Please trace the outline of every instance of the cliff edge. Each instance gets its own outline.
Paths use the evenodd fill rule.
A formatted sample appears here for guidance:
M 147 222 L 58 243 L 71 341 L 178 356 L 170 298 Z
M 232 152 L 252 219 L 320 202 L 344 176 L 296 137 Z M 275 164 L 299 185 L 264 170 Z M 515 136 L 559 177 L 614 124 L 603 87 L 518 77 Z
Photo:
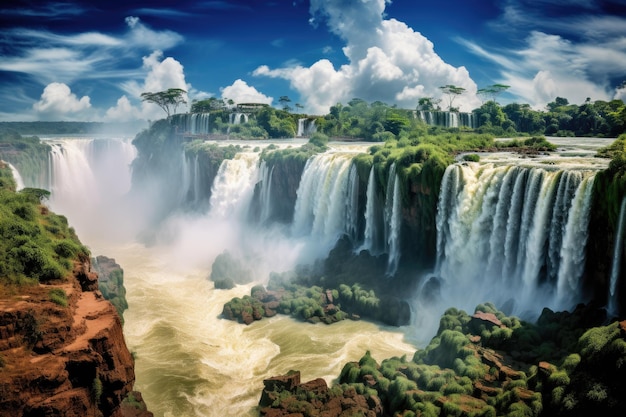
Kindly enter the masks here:
M 116 310 L 111 303 L 105 300 L 98 289 L 97 274 L 91 271 L 91 262 L 75 262 L 73 276 L 64 281 L 24 287 L 17 291 L 5 290 L 0 296 L 0 416 L 58 416 L 75 417 L 105 416 L 120 417 L 129 415 L 147 417 L 153 414 L 144 410 L 146 406 L 134 407 L 122 406 L 122 402 L 132 391 L 134 380 L 134 362 L 125 342 L 120 319 Z

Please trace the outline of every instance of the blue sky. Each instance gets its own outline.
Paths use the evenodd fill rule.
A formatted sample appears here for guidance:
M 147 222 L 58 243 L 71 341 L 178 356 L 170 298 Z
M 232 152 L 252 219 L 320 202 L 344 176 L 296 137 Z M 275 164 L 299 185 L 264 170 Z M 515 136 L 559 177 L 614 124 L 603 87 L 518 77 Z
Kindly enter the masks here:
M 467 112 L 481 104 L 477 89 L 500 82 L 511 87 L 498 101 L 528 103 L 539 110 L 559 95 L 578 105 L 588 97 L 594 100 L 625 99 L 626 61 L 626 0 L 438 0 L 386 0 L 158 1 L 62 1 L 56 2 L 9 0 L 0 6 L 0 120 L 63 120 L 124 121 L 161 118 L 164 114 L 156 106 L 140 101 L 140 93 L 176 87 L 187 89 L 189 101 L 211 97 L 229 98 L 237 102 L 266 102 L 278 107 L 279 96 L 287 96 L 310 114 L 326 114 L 331 105 L 356 97 L 371 101 L 378 100 L 404 108 L 415 108 L 420 97 L 441 97 L 440 86 L 450 84 L 464 87 L 467 92 L 454 102 Z

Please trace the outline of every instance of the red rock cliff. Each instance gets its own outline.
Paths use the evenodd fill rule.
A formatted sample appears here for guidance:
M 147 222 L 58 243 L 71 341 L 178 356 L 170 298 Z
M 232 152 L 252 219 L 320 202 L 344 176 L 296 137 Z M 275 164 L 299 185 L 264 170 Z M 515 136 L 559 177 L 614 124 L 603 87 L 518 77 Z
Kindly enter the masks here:
M 61 283 L 20 288 L 19 292 L 7 290 L 0 294 L 0 417 L 15 417 L 54 416 L 77 417 L 104 416 L 121 417 L 126 414 L 121 407 L 122 400 L 131 392 L 135 378 L 133 359 L 125 343 L 120 319 L 113 305 L 105 300 L 97 289 L 97 275 L 91 271 L 89 262 L 76 264 L 73 278 Z M 67 295 L 67 307 L 51 301 L 50 290 L 54 288 L 62 288 Z

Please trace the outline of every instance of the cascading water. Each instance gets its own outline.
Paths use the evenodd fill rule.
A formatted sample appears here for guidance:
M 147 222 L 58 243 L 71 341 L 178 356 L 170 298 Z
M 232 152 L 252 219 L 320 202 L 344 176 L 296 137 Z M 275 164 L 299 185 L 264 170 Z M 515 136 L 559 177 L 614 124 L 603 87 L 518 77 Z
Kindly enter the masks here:
M 351 188 L 350 180 L 355 181 L 355 176 L 350 176 L 350 169 L 354 153 L 329 151 L 318 155 L 308 160 L 303 173 L 297 193 L 292 232 L 294 236 L 311 236 L 316 243 L 316 250 L 321 255 L 327 254 L 342 234 L 348 233 L 350 224 L 349 217 L 352 213 L 349 209 L 348 198 Z
M 264 224 L 270 220 L 272 215 L 271 187 L 274 168 L 268 169 L 267 164 L 262 160 L 260 167 L 260 195 L 259 199 L 260 203 L 260 213 L 259 220 L 260 224 Z
M 378 203 L 378 199 L 375 174 L 375 168 L 372 166 L 369 174 L 366 195 L 367 201 L 364 215 L 365 217 L 365 222 L 364 241 L 358 251 L 366 250 L 373 255 L 379 255 L 382 251 L 380 247 L 381 233 L 379 223 L 381 223 L 380 204 Z
M 438 257 L 436 275 L 443 280 L 442 295 L 449 304 L 471 308 L 478 303 L 490 300 L 501 304 L 514 299 L 517 311 L 523 311 L 536 303 L 554 308 L 566 308 L 579 299 L 579 282 L 583 270 L 593 173 L 589 171 L 548 171 L 540 168 L 471 164 L 456 164 L 447 168 L 442 184 L 437 220 L 438 242 Z M 555 251 L 559 256 L 551 256 Z
M 221 165 L 212 186 L 210 202 L 210 215 L 216 218 L 235 218 L 238 220 L 243 220 L 243 216 L 249 206 L 249 203 L 252 197 L 254 186 L 258 181 L 258 173 L 259 153 L 238 153 L 232 160 L 224 160 Z
M 621 263 L 624 239 L 624 231 L 626 220 L 626 198 L 624 198 L 621 203 L 619 216 L 618 225 L 615 237 L 610 280 L 609 284 L 608 305 L 607 310 L 612 314 L 616 314 L 618 307 L 618 293 L 617 286 L 620 275 L 620 267 Z
M 399 239 L 401 222 L 401 206 L 400 185 L 397 176 L 395 163 L 390 166 L 385 205 L 385 230 L 386 250 L 388 254 L 388 264 L 386 274 L 393 277 L 397 269 L 400 257 L 400 243 Z
M 347 198 L 347 206 L 346 217 L 347 215 L 346 230 L 347 234 L 353 243 L 356 243 L 358 239 L 359 225 L 358 219 L 359 215 L 359 184 L 356 166 L 352 163 L 350 169 L 348 182 L 349 186 Z
M 23 180 L 20 174 L 17 170 L 12 164 L 8 163 L 8 165 L 11 171 L 16 184 L 16 190 L 20 190 L 26 187 Z

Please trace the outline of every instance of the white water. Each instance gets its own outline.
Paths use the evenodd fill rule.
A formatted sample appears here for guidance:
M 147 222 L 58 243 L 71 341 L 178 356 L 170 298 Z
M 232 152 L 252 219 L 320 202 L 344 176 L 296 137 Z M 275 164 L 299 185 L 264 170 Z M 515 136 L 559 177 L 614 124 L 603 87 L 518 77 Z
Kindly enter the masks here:
M 400 184 L 396 172 L 396 168 L 395 163 L 391 165 L 389 174 L 385 205 L 385 229 L 388 258 L 388 262 L 386 274 L 393 277 L 397 269 L 400 258 L 400 242 L 401 210 L 401 205 Z
M 16 190 L 20 190 L 26 187 L 23 180 L 20 174 L 17 170 L 12 164 L 8 163 L 7 163 L 11 171 L 16 184 Z
M 615 236 L 614 247 L 608 297 L 608 309 L 609 313 L 616 313 L 618 304 L 617 295 L 617 285 L 620 274 L 620 267 L 621 263 L 624 239 L 624 231 L 626 220 L 626 198 L 624 198 L 621 203 L 617 230 Z
M 94 255 L 103 254 L 113 257 L 124 268 L 129 308 L 125 314 L 125 334 L 129 348 L 136 357 L 136 389 L 141 391 L 152 412 L 158 417 L 199 416 L 254 416 L 264 378 L 297 369 L 301 371 L 303 380 L 322 377 L 331 383 L 346 362 L 357 360 L 369 349 L 378 361 L 391 356 L 412 355 L 414 348 L 403 341 L 403 329 L 389 329 L 369 323 L 346 321 L 330 326 L 301 323 L 286 317 L 276 317 L 246 326 L 219 318 L 223 304 L 233 297 L 249 294 L 251 286 L 240 286 L 228 291 L 216 290 L 207 278 L 213 259 L 224 250 L 229 250 L 253 263 L 256 282 L 264 282 L 270 270 L 281 271 L 294 266 L 304 247 L 300 241 L 289 238 L 280 230 L 248 228 L 243 222 L 246 207 L 259 174 L 257 166 L 258 155 L 245 153 L 223 164 L 215 181 L 209 210 L 204 214 L 179 213 L 161 225 L 155 245 L 147 247 L 127 238 L 128 233 L 118 233 L 116 229 L 134 226 L 123 220 L 125 215 L 132 217 L 132 210 L 109 216 L 99 210 L 104 206 L 84 203 L 89 187 L 98 187 L 107 171 L 94 169 L 99 162 L 90 159 L 89 147 L 81 141 L 62 140 L 55 148 L 52 172 L 56 206 L 63 209 L 70 222 L 99 223 L 98 228 L 84 227 L 79 233 Z M 124 197 L 112 192 L 105 200 L 101 194 L 92 197 L 107 207 L 123 203 Z M 114 174 L 122 190 L 131 178 L 127 163 L 122 172 Z M 314 213 L 325 223 L 342 210 L 336 208 Z M 335 154 L 338 176 L 344 163 L 341 156 Z M 127 158 L 122 147 L 117 159 Z
M 438 239 L 438 258 L 436 274 L 443 280 L 442 297 L 448 305 L 468 309 L 488 300 L 500 305 L 514 299 L 516 314 L 544 306 L 557 309 L 570 308 L 574 302 L 580 300 L 580 279 L 583 271 L 593 176 L 592 171 L 549 171 L 536 168 L 528 169 L 520 167 L 470 163 L 450 166 L 447 170 L 442 184 L 437 221 Z
M 378 247 L 379 235 L 380 233 L 378 225 L 379 220 L 378 209 L 379 205 L 376 187 L 375 170 L 373 166 L 370 171 L 366 193 L 367 202 L 364 215 L 365 217 L 365 223 L 364 240 L 363 244 L 358 251 L 365 250 L 369 251 L 373 255 L 378 255 L 380 250 Z
M 353 152 L 330 151 L 325 153 L 316 155 L 307 161 L 298 189 L 292 228 L 293 235 L 297 237 L 307 237 L 314 244 L 311 248 L 311 254 L 320 257 L 327 255 L 341 235 L 349 231 L 351 214 L 349 200 L 349 196 L 352 186 L 349 181 L 355 177 L 350 175 L 350 170 L 352 163 Z

